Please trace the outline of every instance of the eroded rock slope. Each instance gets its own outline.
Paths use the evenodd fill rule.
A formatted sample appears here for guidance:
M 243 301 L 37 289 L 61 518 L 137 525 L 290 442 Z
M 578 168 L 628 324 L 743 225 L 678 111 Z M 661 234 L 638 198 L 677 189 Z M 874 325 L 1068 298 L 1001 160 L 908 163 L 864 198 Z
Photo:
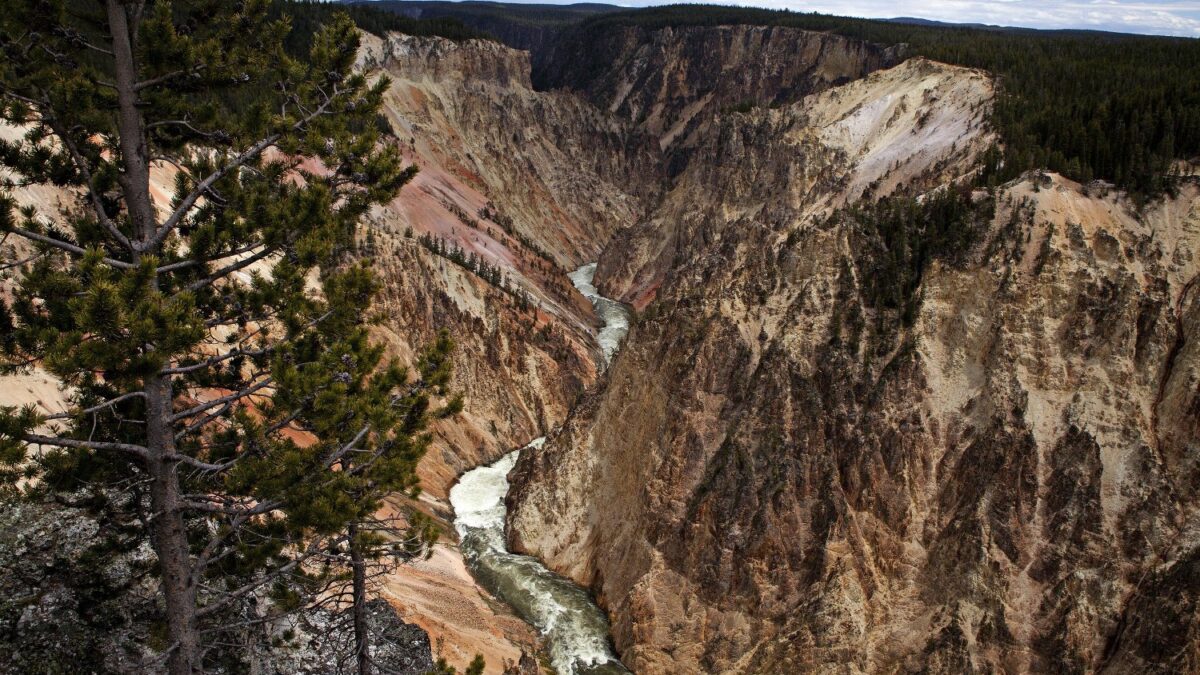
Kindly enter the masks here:
M 529 55 L 492 42 L 447 40 L 391 34 L 386 40 L 365 35 L 359 67 L 392 81 L 385 103 L 386 119 L 420 172 L 393 203 L 375 211 L 364 225 L 363 237 L 385 282 L 380 337 L 406 358 L 444 328 L 458 341 L 453 388 L 465 395 L 464 416 L 439 424 L 437 446 L 421 464 L 425 488 L 440 498 L 461 471 L 495 459 L 562 421 L 573 399 L 594 380 L 600 355 L 593 336 L 597 322 L 587 301 L 574 289 L 565 273 L 596 258 L 615 232 L 639 218 L 642 196 L 657 165 L 652 154 L 629 142 L 629 126 L 570 94 L 532 90 Z M 445 249 L 457 249 L 503 281 L 453 262 Z M 420 241 L 441 245 L 441 256 Z
M 994 93 L 986 74 L 913 59 L 781 107 L 715 117 L 664 200 L 601 258 L 600 287 L 639 306 L 641 315 L 600 391 L 587 398 L 541 453 L 523 455 L 514 475 L 509 510 L 512 543 L 593 589 L 610 610 L 621 658 L 637 672 L 1178 672 L 1196 668 L 1199 531 L 1195 524 L 1200 455 L 1200 288 L 1200 193 L 1194 185 L 1139 212 L 1123 199 L 1058 178 L 1032 174 L 997 191 L 993 209 L 982 208 L 971 245 L 927 263 L 908 312 L 879 303 L 874 279 L 888 257 L 850 218 L 829 217 L 845 205 L 902 191 L 919 195 L 968 177 L 992 139 L 984 121 Z

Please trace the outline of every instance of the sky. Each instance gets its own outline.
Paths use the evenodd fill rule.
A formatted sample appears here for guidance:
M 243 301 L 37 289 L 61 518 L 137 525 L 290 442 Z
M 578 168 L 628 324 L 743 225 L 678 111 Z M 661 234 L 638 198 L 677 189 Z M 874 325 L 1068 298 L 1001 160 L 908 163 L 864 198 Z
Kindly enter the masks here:
M 988 24 L 1053 29 L 1070 28 L 1191 37 L 1200 37 L 1200 0 L 1160 0 L 1154 1 L 1118 0 L 853 0 L 739 0 L 720 3 L 874 18 L 915 17 L 951 22 Z M 601 2 L 633 6 L 667 3 L 653 0 L 595 0 Z M 575 2 L 583 0 L 533 0 L 541 2 Z

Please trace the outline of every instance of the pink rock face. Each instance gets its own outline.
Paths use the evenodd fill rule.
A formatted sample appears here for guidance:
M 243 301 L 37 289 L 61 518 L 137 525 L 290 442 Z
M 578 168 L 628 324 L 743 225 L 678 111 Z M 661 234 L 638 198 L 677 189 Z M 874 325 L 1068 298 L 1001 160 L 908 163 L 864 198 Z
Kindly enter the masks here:
M 406 156 L 420 171 L 394 202 L 375 211 L 364 224 L 362 239 L 371 238 L 377 251 L 373 258 L 386 286 L 379 306 L 385 317 L 377 336 L 407 360 L 441 328 L 449 329 L 457 343 L 453 389 L 465 395 L 465 414 L 436 424 L 435 447 L 419 466 L 425 489 L 440 499 L 460 472 L 495 459 L 562 421 L 575 397 L 595 379 L 600 356 L 593 337 L 598 324 L 589 302 L 573 288 L 565 273 L 595 258 L 614 232 L 635 220 L 640 203 L 625 186 L 636 178 L 616 168 L 649 160 L 627 157 L 619 141 L 625 133 L 622 123 L 569 94 L 534 91 L 529 84 L 529 55 L 491 42 L 462 42 L 394 34 L 385 39 L 365 35 L 359 65 L 372 77 L 385 75 L 392 80 L 383 110 Z M 431 237 L 497 271 L 503 288 L 418 244 L 421 237 Z

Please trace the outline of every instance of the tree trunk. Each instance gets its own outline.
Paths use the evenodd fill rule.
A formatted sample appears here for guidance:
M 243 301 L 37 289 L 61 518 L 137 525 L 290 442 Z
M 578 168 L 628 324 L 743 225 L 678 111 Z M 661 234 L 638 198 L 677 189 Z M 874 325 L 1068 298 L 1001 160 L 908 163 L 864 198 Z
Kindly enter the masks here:
M 130 25 L 124 4 L 118 0 L 107 0 L 107 13 L 112 39 L 118 107 L 117 125 L 123 170 L 118 176 L 132 221 L 136 229 L 135 236 L 137 244 L 146 244 L 151 240 L 157 227 L 156 217 L 149 188 L 149 158 L 142 115 L 137 106 L 138 93 L 136 89 L 138 73 L 134 51 L 136 27 Z M 142 248 L 137 253 L 150 253 Z
M 171 642 L 167 671 L 172 675 L 195 675 L 202 672 L 200 638 L 197 619 L 196 582 L 183 515 L 176 461 L 168 458 L 175 452 L 174 432 L 170 419 L 173 413 L 173 388 L 170 376 L 154 375 L 145 378 L 147 446 L 149 453 L 145 468 L 150 477 L 153 543 L 160 567 L 161 589 L 164 596 L 168 637 Z M 138 21 L 143 3 L 107 0 L 106 7 L 113 48 L 114 76 L 117 94 L 117 123 L 122 169 L 118 177 L 134 229 L 135 258 L 159 253 L 152 242 L 158 225 L 149 186 L 149 158 L 142 115 L 138 107 L 137 81 L 138 73 L 135 50 Z
M 168 663 L 170 675 L 194 675 L 201 672 L 200 645 L 196 614 L 196 589 L 192 576 L 192 563 L 180 500 L 180 492 L 175 462 L 164 458 L 167 453 L 173 452 L 173 430 L 167 421 L 172 412 L 172 394 L 169 380 L 157 376 L 147 384 L 148 437 L 151 456 L 146 465 L 151 481 L 154 544 L 160 567 L 161 587 L 165 601 L 168 636 L 173 644 Z
M 355 651 L 358 675 L 371 675 L 372 669 L 370 654 L 369 628 L 367 619 L 366 574 L 366 564 L 358 540 L 358 528 L 356 523 L 351 523 L 348 530 L 353 580 L 353 616 L 355 640 Z

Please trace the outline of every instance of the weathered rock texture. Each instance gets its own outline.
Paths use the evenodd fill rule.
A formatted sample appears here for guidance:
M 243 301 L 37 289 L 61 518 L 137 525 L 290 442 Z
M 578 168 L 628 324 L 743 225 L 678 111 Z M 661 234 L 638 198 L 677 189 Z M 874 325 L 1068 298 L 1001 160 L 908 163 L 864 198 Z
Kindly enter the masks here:
M 594 589 L 613 617 L 614 638 L 624 661 L 637 672 L 1183 672 L 1200 668 L 1200 529 L 1196 524 L 1200 454 L 1200 193 L 1194 184 L 1138 213 L 1117 196 L 1101 196 L 1056 176 L 1029 176 L 998 191 L 994 217 L 981 224 L 973 247 L 926 265 L 911 320 L 876 305 L 867 289 L 879 256 L 850 221 L 826 218 L 841 205 L 903 189 L 919 193 L 968 175 L 991 138 L 983 122 L 993 94 L 990 79 L 977 72 L 916 59 L 773 110 L 714 119 L 661 204 L 601 258 L 601 287 L 642 307 L 639 321 L 606 376 L 607 385 L 588 397 L 541 453 L 524 453 L 514 473 L 509 512 L 512 544 Z
M 440 329 L 448 329 L 459 345 L 452 388 L 466 395 L 464 416 L 438 424 L 436 446 L 419 468 L 426 489 L 441 498 L 460 472 L 491 460 L 561 422 L 574 398 L 595 379 L 599 355 L 593 335 L 597 322 L 587 301 L 574 290 L 564 273 L 596 258 L 615 231 L 636 221 L 646 186 L 655 184 L 656 156 L 630 140 L 628 125 L 571 95 L 531 89 L 529 55 L 488 41 L 461 42 L 394 34 L 383 40 L 366 34 L 359 61 L 366 72 L 392 80 L 385 102 L 385 115 L 420 173 L 391 205 L 375 210 L 363 230 L 386 287 L 379 307 L 385 320 L 378 334 L 399 356 L 408 359 Z M 425 234 L 461 248 L 502 273 L 508 292 L 417 244 Z M 532 306 L 522 308 L 519 298 L 527 295 Z
M 565 273 L 596 259 L 615 232 L 638 220 L 648 192 L 659 184 L 657 153 L 636 140 L 629 124 L 568 93 L 533 91 L 528 54 L 486 41 L 455 42 L 391 34 L 386 40 L 365 35 L 359 66 L 373 76 L 387 76 L 392 82 L 385 98 L 385 115 L 419 174 L 394 202 L 373 212 L 364 224 L 360 242 L 385 284 L 377 309 L 383 319 L 375 334 L 398 357 L 409 362 L 441 329 L 449 330 L 457 344 L 451 389 L 464 395 L 464 413 L 435 423 L 434 445 L 418 466 L 429 512 L 449 520 L 448 489 L 463 471 L 491 461 L 562 423 L 576 397 L 594 382 L 601 356 L 593 334 L 598 324 L 589 304 L 573 287 Z M 400 570 L 386 581 L 383 592 L 439 640 L 450 663 L 463 669 L 476 652 L 486 655 L 489 674 L 518 659 L 533 643 L 532 631 L 475 588 L 453 546 L 439 546 L 434 562 Z M 502 275 L 507 291 L 418 243 L 425 235 L 462 249 Z
M 153 570 L 156 560 L 136 517 L 123 521 L 112 516 L 136 503 L 125 493 L 108 496 L 120 503 L 119 509 L 97 512 L 97 500 L 106 496 L 80 493 L 52 502 L 0 502 L 0 642 L 0 673 L 160 673 L 162 642 L 158 586 Z M 353 672 L 353 633 L 344 629 L 345 617 L 337 618 L 328 609 L 313 609 L 221 634 L 226 643 L 209 655 L 212 674 L 251 672 L 266 675 L 328 675 Z M 434 668 L 429 636 L 417 626 L 403 622 L 387 601 L 373 600 L 367 609 L 375 662 L 396 675 L 423 675 Z M 230 611 L 227 624 L 238 625 L 253 617 Z
M 539 53 L 538 87 L 575 89 L 596 105 L 632 122 L 655 138 L 663 149 L 676 145 L 693 145 L 696 133 L 718 111 L 743 105 L 776 106 L 794 102 L 806 95 L 858 78 L 897 61 L 898 50 L 830 34 L 805 31 L 793 28 L 737 25 L 733 26 L 664 28 L 656 31 L 641 27 L 605 27 L 601 36 L 590 34 L 586 26 L 561 38 Z

